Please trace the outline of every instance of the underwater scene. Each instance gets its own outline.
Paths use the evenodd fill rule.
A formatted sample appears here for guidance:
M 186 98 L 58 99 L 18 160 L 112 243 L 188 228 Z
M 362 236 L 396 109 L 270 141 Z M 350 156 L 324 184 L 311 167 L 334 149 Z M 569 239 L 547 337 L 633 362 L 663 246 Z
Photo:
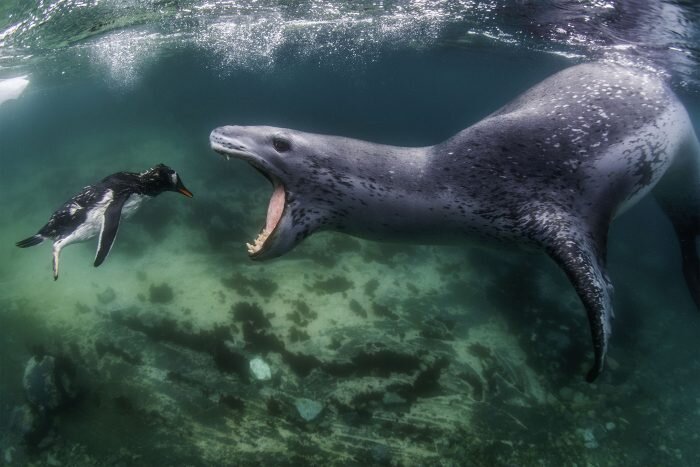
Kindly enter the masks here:
M 613 178 L 646 180 L 625 205 L 601 213 L 600 236 L 574 235 L 558 243 L 573 220 L 519 210 L 520 221 L 542 222 L 551 236 L 516 235 L 517 226 L 505 223 L 523 188 L 538 178 L 540 186 L 523 197 L 565 201 L 556 193 L 559 172 L 533 155 L 524 141 L 554 138 L 532 122 L 536 113 L 553 111 L 558 90 L 573 82 L 547 81 L 539 106 L 516 97 L 561 71 L 586 62 L 635 71 L 623 85 L 657 82 L 678 111 L 651 128 L 625 120 L 627 114 L 656 116 L 643 91 L 597 109 L 612 129 L 684 147 L 700 126 L 700 6 L 690 0 L 0 0 L 0 466 L 233 466 L 233 465 L 700 466 L 700 151 L 688 158 L 684 166 L 652 143 L 635 170 L 584 179 L 611 200 L 628 185 Z M 417 195 L 450 183 L 463 169 L 457 159 L 445 159 L 439 169 L 432 153 L 454 155 L 475 124 L 471 171 L 488 159 L 489 135 L 501 132 L 536 176 L 507 179 L 510 172 L 494 171 L 447 187 L 436 195 Z M 479 206 L 462 207 L 485 222 L 453 236 L 458 215 L 444 199 L 459 199 L 460 193 L 490 193 Z M 567 118 L 583 120 L 573 109 L 578 95 L 556 107 Z M 305 152 L 321 155 L 304 169 L 290 158 Z M 579 186 L 564 187 L 576 206 L 589 192 Z M 597 254 L 585 255 L 590 238 L 603 238 Z M 563 244 L 584 256 L 556 255 Z M 501 215 L 478 214 L 505 205 Z M 589 202 L 591 216 L 605 209 Z M 268 160 L 286 157 L 283 169 Z

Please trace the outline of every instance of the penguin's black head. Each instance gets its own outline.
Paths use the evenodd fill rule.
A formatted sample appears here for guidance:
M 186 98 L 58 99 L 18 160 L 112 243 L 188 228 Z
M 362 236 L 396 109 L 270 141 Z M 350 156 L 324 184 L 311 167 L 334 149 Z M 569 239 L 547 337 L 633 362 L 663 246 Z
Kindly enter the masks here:
M 165 191 L 171 191 L 178 192 L 188 197 L 194 196 L 184 185 L 180 177 L 176 171 L 169 167 L 163 164 L 159 164 L 154 167 L 141 174 L 143 182 L 147 191 L 153 195 L 161 193 Z

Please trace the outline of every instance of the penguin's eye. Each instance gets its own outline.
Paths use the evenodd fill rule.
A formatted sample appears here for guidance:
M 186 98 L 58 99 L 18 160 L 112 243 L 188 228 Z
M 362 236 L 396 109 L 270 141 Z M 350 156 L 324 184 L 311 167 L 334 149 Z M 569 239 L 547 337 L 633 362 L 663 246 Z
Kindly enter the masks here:
M 273 146 L 277 152 L 281 153 L 289 151 L 291 149 L 291 145 L 290 142 L 285 139 L 278 137 L 274 137 L 272 142 Z
M 177 184 L 177 181 L 178 177 L 176 172 L 172 172 L 171 174 L 170 172 L 170 178 L 173 185 Z

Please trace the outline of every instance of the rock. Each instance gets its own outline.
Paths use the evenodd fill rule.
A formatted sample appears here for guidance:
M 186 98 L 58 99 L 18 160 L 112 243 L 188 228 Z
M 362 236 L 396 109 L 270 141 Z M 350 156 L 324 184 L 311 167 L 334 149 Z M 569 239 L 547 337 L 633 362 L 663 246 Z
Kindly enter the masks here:
M 607 422 L 605 425 L 606 430 L 611 431 L 615 429 L 616 427 L 615 423 L 611 422 Z
M 13 447 L 11 447 L 4 450 L 4 454 L 3 457 L 5 464 L 9 465 L 12 464 L 13 460 L 13 453 L 16 449 Z
M 388 392 L 384 394 L 382 401 L 385 405 L 397 405 L 406 404 L 407 400 L 402 397 L 394 392 Z
M 378 444 L 373 447 L 371 451 L 372 459 L 374 462 L 380 465 L 390 465 L 392 456 L 389 447 L 383 444 Z
M 109 287 L 102 292 L 97 294 L 98 301 L 103 304 L 107 304 L 115 300 L 116 296 L 116 294 L 114 290 L 110 287 Z
M 15 408 L 11 414 L 11 420 L 10 425 L 18 434 L 24 435 L 32 431 L 35 424 L 36 418 L 34 412 L 30 406 L 26 404 L 24 404 Z
M 173 301 L 174 295 L 173 289 L 166 283 L 158 285 L 151 285 L 149 289 L 149 299 L 151 303 L 158 304 L 167 304 Z
M 54 456 L 50 453 L 47 455 L 46 464 L 49 466 L 53 467 L 57 467 L 62 465 L 60 461 Z
M 583 393 L 576 391 L 573 396 L 573 400 L 574 404 L 578 405 L 582 405 L 588 402 L 588 399 Z
M 566 334 L 556 330 L 553 330 L 546 333 L 545 339 L 547 340 L 551 347 L 559 351 L 563 351 L 571 346 L 571 341 L 570 337 Z
M 40 442 L 44 439 L 49 432 L 51 427 L 51 421 L 45 411 L 40 411 L 32 407 L 28 404 L 24 404 L 15 408 L 11 414 L 10 419 L 10 426 L 14 433 L 23 439 L 29 446 L 38 446 Z
M 295 400 L 295 406 L 299 414 L 303 419 L 307 421 L 311 421 L 315 419 L 320 414 L 324 407 L 322 403 L 312 400 L 304 398 L 299 398 Z
M 41 357 L 33 356 L 26 365 L 23 377 L 23 386 L 27 400 L 31 405 L 42 411 L 49 411 L 57 409 L 76 398 L 77 394 L 70 365 L 64 360 L 59 361 L 51 355 L 45 355 Z
M 567 387 L 564 387 L 560 389 L 559 394 L 562 399 L 567 400 L 572 400 L 574 396 L 574 392 L 571 388 Z
M 588 428 L 589 429 L 585 429 L 579 430 L 584 441 L 584 446 L 589 449 L 594 449 L 598 447 L 598 443 L 596 439 L 592 429 Z
M 5 466 L 27 466 L 32 465 L 29 459 L 29 456 L 27 452 L 27 446 L 17 440 L 17 445 L 10 446 L 3 450 L 2 455 L 0 458 L 0 465 Z
M 23 378 L 23 387 L 28 401 L 35 407 L 52 410 L 56 408 L 60 405 L 61 395 L 57 385 L 55 374 L 56 370 L 54 357 L 50 356 L 45 356 L 41 358 L 33 357 L 30 359 L 25 367 Z
M 251 372 L 256 379 L 261 381 L 270 380 L 271 378 L 271 370 L 268 364 L 260 357 L 256 357 L 251 360 L 249 364 Z
M 608 357 L 606 362 L 609 368 L 614 371 L 618 369 L 619 369 L 620 365 L 616 360 L 610 357 Z

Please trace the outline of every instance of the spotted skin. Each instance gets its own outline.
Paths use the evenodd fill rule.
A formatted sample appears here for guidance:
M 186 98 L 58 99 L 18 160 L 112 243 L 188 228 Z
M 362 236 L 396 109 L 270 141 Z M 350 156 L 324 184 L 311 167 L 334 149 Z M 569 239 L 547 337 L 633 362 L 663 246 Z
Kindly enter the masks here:
M 281 220 L 254 259 L 268 259 L 285 253 L 314 231 L 330 229 L 370 239 L 442 242 L 473 235 L 542 248 L 565 271 L 588 313 L 596 359 L 586 379 L 593 382 L 603 369 L 613 320 L 612 287 L 606 269 L 607 234 L 612 220 L 652 190 L 668 170 L 667 187 L 685 186 L 680 198 L 670 188 L 657 195 L 679 234 L 689 288 L 700 307 L 700 291 L 697 250 L 700 206 L 700 151 L 687 113 L 673 93 L 659 78 L 634 69 L 609 64 L 593 63 L 571 67 L 541 82 L 499 110 L 447 140 L 431 147 L 409 148 L 382 145 L 342 137 L 311 134 L 282 128 L 227 126 L 215 129 L 210 136 L 211 147 L 220 154 L 245 160 L 286 190 L 285 208 Z

